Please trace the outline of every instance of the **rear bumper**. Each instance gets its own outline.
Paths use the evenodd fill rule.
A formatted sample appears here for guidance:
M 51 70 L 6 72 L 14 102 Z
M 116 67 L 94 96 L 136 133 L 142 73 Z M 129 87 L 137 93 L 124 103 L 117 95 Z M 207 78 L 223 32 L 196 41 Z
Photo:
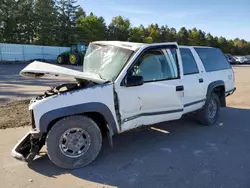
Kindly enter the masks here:
M 231 95 L 236 91 L 236 87 L 233 88 L 235 89 L 230 90 L 225 92 L 226 97 L 230 96 Z
M 42 134 L 36 131 L 32 130 L 31 130 L 25 134 L 20 140 L 13 148 L 11 152 L 11 155 L 18 160 L 28 162 L 34 159 L 34 158 L 38 153 L 44 144 L 43 142 L 43 138 Z

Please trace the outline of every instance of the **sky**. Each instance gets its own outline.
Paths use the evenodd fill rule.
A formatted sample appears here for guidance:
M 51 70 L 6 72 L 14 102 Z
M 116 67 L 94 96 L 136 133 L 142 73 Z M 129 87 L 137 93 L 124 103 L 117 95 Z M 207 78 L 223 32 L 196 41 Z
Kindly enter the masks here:
M 120 15 L 130 20 L 132 26 L 138 26 L 142 24 L 146 26 L 152 23 L 157 23 L 160 25 L 168 25 L 168 27 L 173 27 L 177 29 L 177 32 L 183 26 L 189 29 L 196 28 L 205 31 L 206 33 L 210 32 L 214 36 L 222 36 L 228 39 L 233 39 L 237 37 L 244 40 L 250 41 L 250 0 L 172 0 L 78 0 L 78 2 L 88 15 L 92 11 L 95 15 L 104 17 L 107 24 L 109 24 L 113 17 Z

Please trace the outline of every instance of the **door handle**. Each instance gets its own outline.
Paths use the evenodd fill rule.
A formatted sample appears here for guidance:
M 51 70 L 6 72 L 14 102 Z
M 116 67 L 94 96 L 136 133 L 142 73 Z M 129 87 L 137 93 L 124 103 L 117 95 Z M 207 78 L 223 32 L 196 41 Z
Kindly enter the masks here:
M 176 91 L 183 91 L 184 90 L 184 86 L 176 86 Z
M 203 78 L 200 78 L 199 81 L 199 83 L 203 83 Z

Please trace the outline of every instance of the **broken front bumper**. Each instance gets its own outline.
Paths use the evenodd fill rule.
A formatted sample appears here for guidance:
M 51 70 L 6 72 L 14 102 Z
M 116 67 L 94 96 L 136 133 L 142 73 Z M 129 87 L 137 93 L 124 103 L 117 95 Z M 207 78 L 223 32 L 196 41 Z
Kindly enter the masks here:
M 11 152 L 11 155 L 15 158 L 22 161 L 29 162 L 33 160 L 34 158 L 39 152 L 44 144 L 45 140 L 45 135 L 36 131 L 32 130 L 30 130 L 14 147 Z

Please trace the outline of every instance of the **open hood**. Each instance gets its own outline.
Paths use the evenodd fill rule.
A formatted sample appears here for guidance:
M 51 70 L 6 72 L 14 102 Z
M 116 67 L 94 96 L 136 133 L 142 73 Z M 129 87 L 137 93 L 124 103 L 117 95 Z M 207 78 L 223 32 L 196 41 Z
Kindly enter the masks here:
M 35 62 L 31 63 L 24 68 L 24 69 L 20 71 L 20 75 L 21 75 L 24 77 L 30 77 L 37 78 L 42 77 L 47 74 L 50 75 L 72 77 L 76 79 L 82 80 L 86 80 L 91 81 L 97 83 L 103 83 L 107 81 L 102 79 L 96 74 L 84 72 L 82 72 L 59 66 L 41 62 L 37 61 L 33 61 Z

